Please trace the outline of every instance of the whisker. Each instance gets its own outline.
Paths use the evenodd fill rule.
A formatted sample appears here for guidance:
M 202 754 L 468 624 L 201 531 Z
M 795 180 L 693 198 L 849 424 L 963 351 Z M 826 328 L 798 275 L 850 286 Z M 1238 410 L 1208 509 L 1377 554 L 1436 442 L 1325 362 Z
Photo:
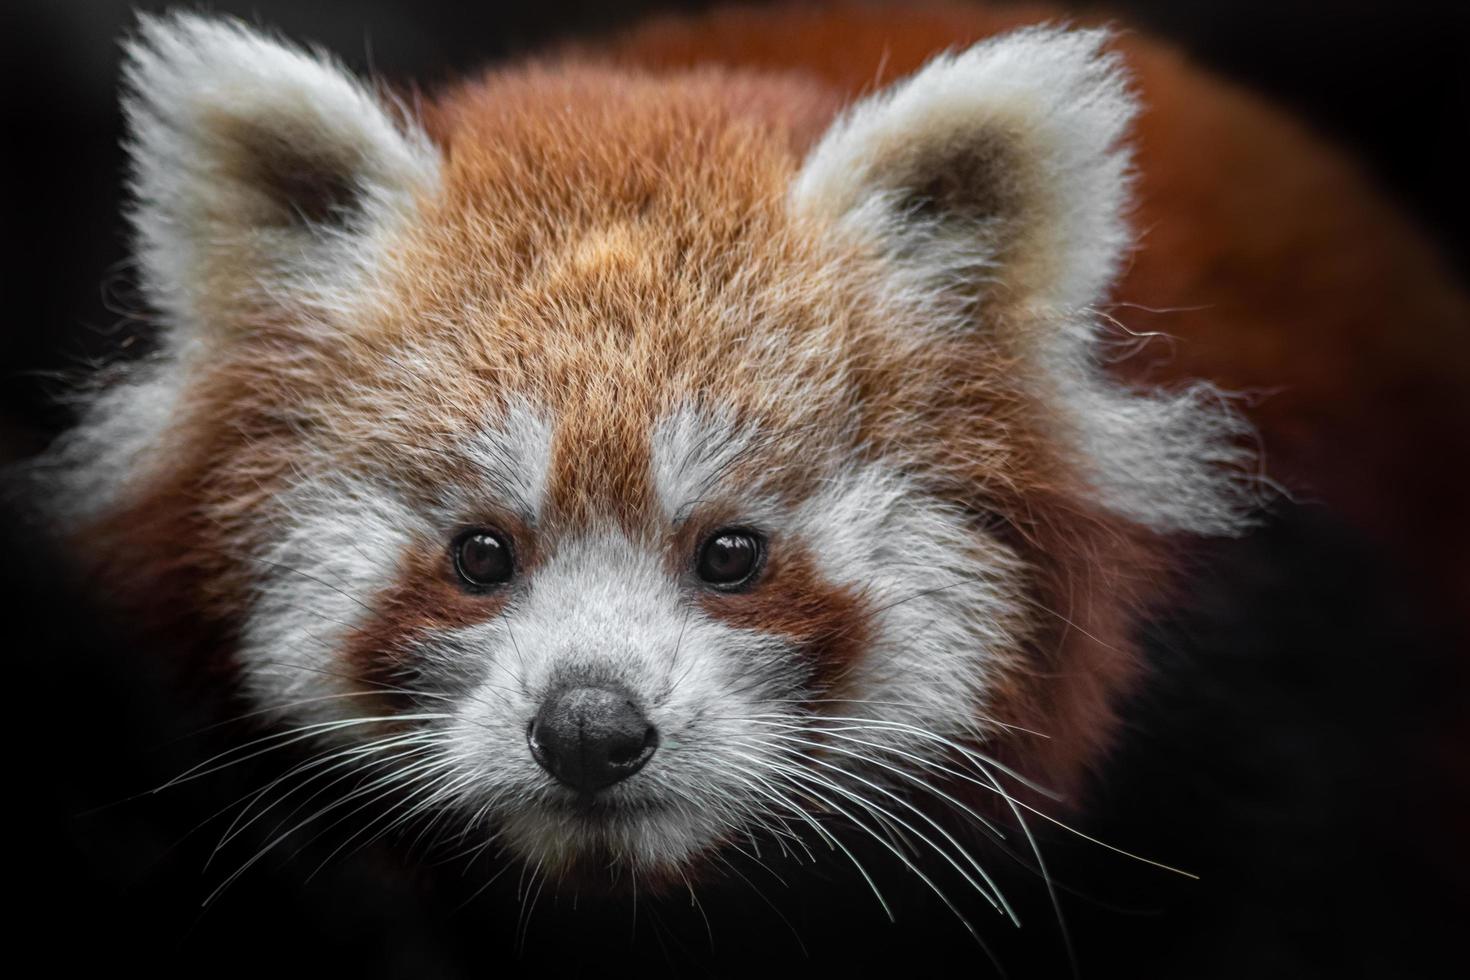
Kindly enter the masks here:
M 409 721 L 449 719 L 453 716 L 442 713 L 426 713 L 371 716 L 334 720 L 293 727 L 285 731 L 270 734 L 225 751 L 195 765 L 152 791 L 156 793 L 188 781 L 200 778 L 284 747 L 327 733 L 334 732 L 362 725 Z M 213 764 L 236 753 L 244 751 L 262 743 L 276 743 L 218 765 Z
M 401 772 L 374 780 L 366 786 L 358 788 L 331 803 L 297 823 L 288 830 L 275 836 L 214 889 L 204 901 L 204 905 L 209 905 L 230 885 L 273 850 L 300 830 L 336 809 L 369 794 L 367 802 L 349 812 L 346 816 L 351 817 L 383 797 L 380 789 L 403 777 Z M 340 819 L 323 830 L 329 830 L 341 823 Z M 369 796 L 377 791 L 377 796 Z
M 772 799 L 776 803 L 790 808 L 832 846 L 841 851 L 852 863 L 869 886 L 882 909 L 891 922 L 897 922 L 892 910 L 871 875 L 853 853 L 833 835 L 824 828 L 802 808 L 788 801 L 778 793 L 764 788 L 765 780 L 757 773 L 753 773 L 735 764 L 730 764 L 732 768 L 755 780 L 753 788 Z M 757 765 L 764 765 L 758 760 L 751 759 Z
M 957 851 L 982 879 L 984 886 L 958 861 L 926 835 L 904 819 L 885 810 L 871 800 L 864 800 L 865 804 L 883 812 L 946 860 L 977 892 L 983 896 L 998 910 L 1003 912 L 1019 926 L 1019 920 L 989 875 L 972 855 L 947 831 L 938 822 L 908 801 L 887 789 L 863 777 L 834 765 L 808 756 L 803 761 L 821 766 L 862 784 L 908 810 L 926 823 Z M 843 792 L 836 782 L 827 781 L 833 790 Z M 820 744 L 802 740 L 802 744 L 822 748 Z
M 780 766 L 781 771 L 794 786 L 799 785 L 802 791 L 842 816 L 854 827 L 865 832 L 891 853 L 934 892 L 978 942 L 984 945 L 973 926 L 949 897 L 912 859 L 845 808 L 824 794 L 821 790 L 826 789 L 838 794 L 871 815 L 882 808 L 815 774 L 787 766 Z M 897 920 L 885 903 L 885 908 L 892 922 Z
M 216 854 L 233 839 L 272 809 L 285 802 L 296 792 L 310 786 L 312 782 L 342 768 L 361 763 L 363 757 L 385 751 L 400 749 L 406 745 L 411 747 L 402 753 L 370 761 L 368 765 L 375 767 L 401 760 L 420 748 L 425 751 L 435 747 L 435 742 L 427 738 L 426 733 L 411 733 L 357 746 L 350 747 L 315 758 L 293 768 L 261 789 L 249 795 L 252 799 L 230 825 L 215 849 Z M 327 766 L 288 790 L 267 806 L 245 820 L 257 801 L 285 781 L 299 777 L 306 771 L 319 766 Z M 360 770 L 348 772 L 338 779 L 319 789 L 288 815 L 288 819 L 323 792 L 355 774 L 360 774 Z

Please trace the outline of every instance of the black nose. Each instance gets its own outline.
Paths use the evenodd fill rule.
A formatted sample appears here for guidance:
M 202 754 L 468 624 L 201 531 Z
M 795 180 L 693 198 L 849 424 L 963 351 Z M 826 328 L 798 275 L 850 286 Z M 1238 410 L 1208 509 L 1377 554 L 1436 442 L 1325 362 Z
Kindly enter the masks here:
M 643 767 L 657 747 L 658 733 L 627 694 L 603 688 L 580 687 L 562 689 L 548 697 L 528 729 L 528 740 L 533 755 L 544 768 L 563 783 L 587 795 L 629 777 Z

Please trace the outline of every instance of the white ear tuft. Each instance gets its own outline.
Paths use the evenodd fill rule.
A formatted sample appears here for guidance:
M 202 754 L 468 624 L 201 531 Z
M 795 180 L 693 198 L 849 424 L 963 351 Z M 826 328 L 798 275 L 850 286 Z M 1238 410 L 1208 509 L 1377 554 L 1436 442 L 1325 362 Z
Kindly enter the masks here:
M 888 290 L 935 321 L 919 328 L 998 329 L 994 338 L 1024 365 L 1025 382 L 1054 421 L 1056 443 L 1083 480 L 1096 504 L 1160 532 L 1226 533 L 1238 529 L 1255 498 L 1255 482 L 1245 473 L 1252 456 L 1241 444 L 1250 429 L 1219 394 L 1204 384 L 1179 393 L 1121 388 L 1098 364 L 1096 306 L 1105 296 L 1132 241 L 1125 218 L 1130 196 L 1130 155 L 1123 139 L 1137 108 L 1120 58 L 1106 48 L 1107 32 L 1034 27 L 989 39 L 959 54 L 939 56 L 911 77 L 851 107 L 812 150 L 789 191 L 792 210 L 874 248 L 889 270 Z
M 234 21 L 179 14 L 142 18 L 137 35 L 126 43 L 124 107 L 129 126 L 136 246 L 148 295 L 177 328 L 217 327 L 243 310 L 279 303 L 331 303 L 332 290 L 349 290 L 371 261 L 373 239 L 436 185 L 440 157 L 420 129 L 387 106 L 331 59 L 276 42 Z
M 1110 283 L 1130 238 L 1123 216 L 1128 200 L 1128 152 L 1120 143 L 1135 110 L 1119 57 L 1104 48 L 1107 33 L 1036 27 L 989 39 L 959 54 L 939 56 L 916 74 L 853 106 L 812 151 L 791 190 L 795 210 L 840 222 L 847 230 L 873 239 L 905 266 L 934 283 L 965 287 L 996 302 L 1014 302 L 1070 310 L 1095 302 Z

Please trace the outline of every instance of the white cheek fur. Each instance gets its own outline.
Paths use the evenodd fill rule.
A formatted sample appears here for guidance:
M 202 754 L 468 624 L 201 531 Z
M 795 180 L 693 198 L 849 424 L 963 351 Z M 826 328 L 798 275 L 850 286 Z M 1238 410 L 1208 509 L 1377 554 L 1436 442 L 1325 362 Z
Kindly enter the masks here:
M 438 637 L 430 645 L 433 659 L 450 662 L 468 657 L 481 664 L 480 678 L 460 701 L 449 752 L 475 777 L 462 791 L 467 811 L 491 813 L 502 822 L 508 842 L 529 859 L 557 865 L 595 846 L 607 847 L 636 867 L 672 865 L 740 826 L 739 793 L 727 785 L 731 752 L 748 732 L 741 720 L 772 709 L 765 699 L 784 699 L 799 690 L 790 650 L 779 639 L 717 623 L 692 606 L 655 555 L 615 531 L 605 529 L 566 543 L 537 575 L 524 594 L 494 620 Z M 590 822 L 562 811 L 565 794 L 534 761 L 526 741 L 527 724 L 551 689 L 566 683 L 606 684 L 628 689 L 660 732 L 660 747 L 646 770 L 606 794 L 614 806 L 656 804 L 633 818 Z
M 387 483 L 347 479 L 305 479 L 275 502 L 275 546 L 251 561 L 257 585 L 240 652 L 248 686 L 260 701 L 298 719 L 340 718 L 356 710 L 349 700 L 354 688 L 339 655 L 347 640 L 370 617 L 373 601 L 401 575 L 403 557 L 413 543 L 447 544 L 448 534 L 490 500 L 533 518 L 541 508 L 550 461 L 551 428 L 543 413 L 525 401 L 516 401 L 459 447 L 472 465 L 473 485 L 447 487 L 435 507 L 424 510 L 408 506 Z
M 984 710 L 989 680 L 1015 657 L 1021 639 L 1014 632 L 1023 612 L 1018 560 L 1007 548 L 977 533 L 960 510 L 920 491 L 909 477 L 881 464 L 847 468 L 799 508 L 793 525 L 808 543 L 826 579 L 859 592 L 876 619 L 875 639 L 851 670 L 847 686 L 851 702 L 835 706 L 841 713 L 911 725 L 948 737 L 986 733 Z M 906 746 L 927 755 L 937 746 L 914 743 Z M 882 738 L 912 743 L 896 728 Z
M 402 556 L 415 538 L 432 532 L 424 520 L 382 488 L 349 481 L 303 484 L 281 501 L 282 516 L 276 545 L 257 560 L 241 557 L 255 566 L 255 597 L 247 618 L 239 655 L 248 687 L 258 703 L 294 720 L 318 721 L 351 717 L 360 712 L 348 696 L 356 689 L 339 654 L 352 633 L 366 624 L 375 597 L 392 583 L 400 568 Z
M 671 867 L 770 816 L 768 783 L 789 760 L 793 734 L 836 717 L 866 723 L 867 751 L 926 758 L 943 756 L 945 739 L 984 736 L 987 681 L 1016 651 L 1016 560 L 1001 547 L 975 535 L 962 513 L 921 493 L 912 481 L 887 467 L 872 465 L 841 470 L 824 483 L 825 490 L 779 520 L 783 537 L 815 555 L 826 579 L 859 593 L 876 619 L 875 638 L 851 671 L 850 700 L 805 703 L 805 667 L 787 639 L 716 622 L 694 605 L 655 553 L 608 528 L 565 542 L 516 599 L 494 620 L 433 638 L 424 653 L 448 672 L 467 661 L 479 665 L 456 709 L 448 749 L 463 777 L 461 807 L 497 820 L 508 844 L 525 858 L 557 866 L 593 848 L 607 848 L 637 868 Z M 606 793 L 612 808 L 603 820 L 590 821 L 565 810 L 565 793 L 536 764 L 526 743 L 526 726 L 551 688 L 583 680 L 625 687 L 638 699 L 661 735 L 660 748 L 644 771 Z M 636 817 L 619 816 L 619 807 L 637 806 Z

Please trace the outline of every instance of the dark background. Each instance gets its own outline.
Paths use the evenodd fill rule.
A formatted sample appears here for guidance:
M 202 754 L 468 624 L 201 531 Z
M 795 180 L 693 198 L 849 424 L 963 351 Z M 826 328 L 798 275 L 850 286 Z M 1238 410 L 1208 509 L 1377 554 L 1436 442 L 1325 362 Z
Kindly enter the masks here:
M 1434 735 L 1466 702 L 1462 669 L 1371 553 L 1328 516 L 1280 506 L 1260 534 L 1207 550 L 1190 615 L 1153 625 L 1147 643 L 1169 666 L 1128 711 L 1132 724 L 1087 827 L 1106 839 L 1200 873 L 1198 884 L 1158 874 L 1058 835 L 1046 839 L 1084 977 L 1125 968 L 1140 976 L 1423 976 L 1452 948 L 1470 870 L 1454 788 L 1438 776 L 1450 748 Z M 908 896 L 898 927 L 881 921 L 859 882 L 761 885 L 808 942 L 804 954 L 785 925 L 742 891 L 709 897 L 712 942 L 686 908 L 648 902 L 639 926 L 624 913 L 545 899 L 527 928 L 503 911 L 518 908 L 514 875 L 461 910 L 462 894 L 409 872 L 391 849 L 368 849 L 307 880 L 315 859 L 265 861 L 206 912 L 198 904 L 220 877 L 201 870 L 221 826 L 201 822 L 270 774 L 248 769 L 160 795 L 146 792 L 241 736 L 231 728 L 196 734 L 237 709 L 180 679 L 89 601 L 99 584 L 69 582 L 57 557 L 5 513 L 1 589 L 12 667 L 7 846 L 20 947 L 61 967 L 238 970 L 436 976 L 599 969 L 613 960 L 667 975 L 683 959 L 786 959 L 801 969 L 960 953 L 986 974 L 987 957 L 921 894 Z M 121 219 L 117 41 L 142 3 L 9 2 L 0 21 L 0 92 L 10 173 L 4 227 L 11 242 L 0 356 L 0 461 L 31 454 L 67 421 L 55 376 L 134 331 L 136 311 Z M 1293 110 L 1352 153 L 1440 243 L 1462 273 L 1470 272 L 1470 208 L 1463 143 L 1470 109 L 1463 3 L 1277 0 L 1123 0 L 1060 8 L 1107 12 L 1178 42 L 1205 63 Z M 702 2 L 258 2 L 210 4 L 330 48 L 354 67 L 429 85 L 556 38 L 613 29 L 651 11 L 702 9 Z M 1043 889 L 1020 867 L 1012 884 L 1028 921 L 1022 932 L 978 917 L 996 958 L 1015 976 L 1065 975 L 1070 968 Z

